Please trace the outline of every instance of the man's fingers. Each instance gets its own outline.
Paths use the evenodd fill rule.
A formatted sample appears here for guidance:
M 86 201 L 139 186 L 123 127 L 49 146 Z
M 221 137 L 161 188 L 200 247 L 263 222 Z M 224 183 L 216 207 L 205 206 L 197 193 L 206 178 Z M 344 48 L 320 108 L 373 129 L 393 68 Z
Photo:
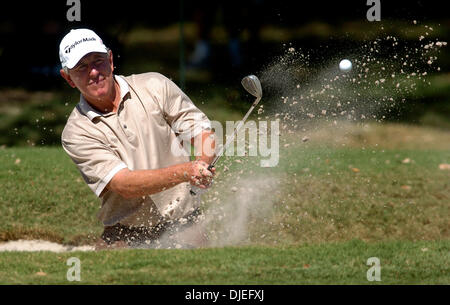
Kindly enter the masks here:
M 208 167 L 208 164 L 205 162 L 201 160 L 194 161 L 196 162 L 196 163 L 204 167 Z
M 211 183 L 210 182 L 202 181 L 199 179 L 193 179 L 195 180 L 191 181 L 191 185 L 193 185 L 200 188 L 205 189 L 209 186 L 210 186 Z
M 192 164 L 192 170 L 193 170 L 190 181 L 191 184 L 203 189 L 210 187 L 212 185 L 213 177 L 215 172 L 215 168 L 208 169 L 209 165 L 206 162 L 198 160 L 199 161 L 194 161 Z
M 210 171 L 206 169 L 203 173 L 204 176 L 211 177 L 213 176 L 212 172 L 210 172 Z
M 209 177 L 213 175 L 212 174 L 208 169 L 208 164 L 202 161 L 200 161 L 197 163 L 197 167 L 198 173 L 199 173 L 201 177 L 205 176 Z

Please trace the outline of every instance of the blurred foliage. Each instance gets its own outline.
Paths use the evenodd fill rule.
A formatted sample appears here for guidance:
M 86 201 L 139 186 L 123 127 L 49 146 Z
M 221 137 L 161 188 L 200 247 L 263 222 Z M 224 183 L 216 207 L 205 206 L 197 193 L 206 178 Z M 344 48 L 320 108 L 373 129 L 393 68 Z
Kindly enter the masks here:
M 23 95 L 30 95 L 30 100 L 11 102 L 11 96 L 15 91 L 3 91 L 2 98 L 9 99 L 9 104 L 6 108 L 3 100 L 0 109 L 0 142 L 1 146 L 46 145 L 60 145 L 60 136 L 68 117 L 78 101 L 78 93 L 72 89 L 65 89 L 60 91 L 53 92 L 49 95 L 31 94 L 24 91 Z M 419 86 L 415 92 L 406 97 L 408 102 L 403 104 L 399 104 L 397 108 L 391 108 L 387 111 L 378 113 L 378 116 L 386 115 L 386 121 L 406 122 L 442 128 L 450 130 L 450 74 L 431 77 L 430 85 L 426 84 Z M 243 93 L 237 80 L 235 86 L 190 84 L 186 91 L 194 102 L 209 118 L 223 123 L 228 120 L 236 121 L 241 119 L 250 106 L 252 98 Z M 270 109 L 269 97 L 266 98 L 265 108 Z M 255 119 L 257 113 L 253 113 L 250 119 Z
M 23 96 L 28 96 L 29 99 L 22 101 L 14 101 L 14 97 L 16 90 L 3 91 L 2 97 L 8 100 L 9 107 L 4 106 L 0 108 L 0 143 L 7 146 L 24 145 L 59 145 L 61 134 L 67 119 L 75 104 L 76 99 L 72 99 L 70 104 L 62 98 L 63 94 L 59 92 L 48 95 L 36 94 L 31 94 L 24 91 L 19 94 Z
M 249 73 L 259 75 L 292 46 L 299 46 L 303 49 L 311 51 L 311 65 L 337 59 L 339 55 L 364 41 L 370 41 L 379 35 L 392 35 L 407 42 L 416 41 L 424 29 L 432 28 L 427 38 L 433 40 L 447 41 L 450 32 L 448 23 L 437 21 L 415 24 L 410 20 L 384 21 L 382 25 L 368 22 L 349 21 L 336 24 L 314 21 L 304 24 L 296 24 L 282 26 L 275 23 L 263 24 L 259 32 L 259 39 L 256 44 L 250 44 L 250 32 L 244 28 L 241 33 L 242 49 L 245 59 L 245 65 L 239 68 L 231 68 L 226 47 L 228 35 L 220 23 L 215 23 L 212 31 L 211 40 L 213 59 L 211 65 L 202 69 L 186 69 L 184 90 L 199 108 L 203 110 L 211 119 L 223 122 L 227 120 L 239 120 L 249 107 L 252 99 L 246 95 L 240 84 L 241 78 Z M 42 145 L 60 145 L 60 135 L 68 116 L 78 101 L 79 93 L 74 89 L 68 87 L 57 73 L 58 67 L 54 67 L 52 73 L 34 74 L 30 73 L 25 79 L 22 72 L 14 84 L 2 83 L 0 89 L 0 146 Z M 120 47 L 113 48 L 116 69 L 115 73 L 123 75 L 153 71 L 160 72 L 180 84 L 180 32 L 176 22 L 162 26 L 150 27 L 144 24 L 139 24 L 115 37 Z M 408 122 L 450 129 L 450 56 L 446 46 L 439 55 L 438 64 L 441 68 L 439 73 L 428 73 L 429 83 L 420 83 L 414 91 L 403 96 L 408 102 L 379 115 L 385 115 L 387 120 Z M 184 28 L 184 48 L 186 60 L 193 51 L 197 37 L 196 27 L 193 22 L 187 21 Z M 270 92 L 263 82 L 265 107 L 270 108 L 278 92 Z M 383 91 L 374 89 L 366 92 L 361 89 L 361 95 L 383 96 Z M 389 50 L 384 50 L 381 58 L 392 60 Z M 311 68 L 310 73 L 316 73 Z M 281 83 L 287 80 L 279 79 Z

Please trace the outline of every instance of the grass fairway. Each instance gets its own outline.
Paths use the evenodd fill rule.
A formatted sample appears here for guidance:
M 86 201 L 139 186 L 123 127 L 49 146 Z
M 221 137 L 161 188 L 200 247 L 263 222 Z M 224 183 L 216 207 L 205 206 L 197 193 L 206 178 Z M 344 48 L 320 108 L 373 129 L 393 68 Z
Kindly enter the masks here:
M 141 283 L 152 284 L 367 284 L 366 274 L 369 267 L 366 260 L 372 256 L 380 259 L 382 284 L 449 284 L 450 216 L 450 171 L 438 169 L 440 164 L 450 163 L 450 144 L 448 132 L 403 126 L 382 125 L 367 130 L 359 128 L 345 132 L 345 137 L 330 132 L 309 135 L 311 139 L 305 143 L 301 141 L 302 133 L 281 138 L 280 164 L 273 168 L 260 168 L 257 159 L 238 157 L 221 160 L 215 185 L 204 197 L 206 215 L 211 212 L 209 224 L 214 247 L 194 250 L 174 249 L 60 253 L 38 252 L 30 253 L 0 252 L 0 283 L 66 283 L 67 259 L 74 256 L 82 260 L 82 283 L 125 284 Z M 42 239 L 72 245 L 92 244 L 103 228 L 95 217 L 101 203 L 85 184 L 72 162 L 60 147 L 0 148 L 0 241 L 23 239 Z M 225 216 L 210 211 L 229 213 Z
M 86 185 L 72 162 L 61 148 L 43 147 L 41 148 L 16 148 L 0 150 L 0 178 L 2 191 L 0 195 L 1 206 L 0 211 L 2 223 L 0 227 L 0 240 L 10 240 L 22 238 L 29 239 L 39 238 L 62 243 L 85 243 L 91 234 L 98 234 L 102 229 L 95 216 L 100 206 L 99 201 Z
M 40 252 L 36 253 L 0 253 L 0 284 L 69 284 L 73 283 L 88 284 L 195 284 L 226 285 L 237 284 L 252 285 L 275 284 L 370 284 L 374 283 L 389 284 L 448 284 L 450 280 L 448 263 L 450 246 L 450 241 L 432 242 L 388 242 L 368 244 L 357 240 L 341 243 L 280 247 L 233 247 L 187 250 L 124 250 L 114 251 L 59 253 Z M 68 269 L 66 262 L 71 257 L 78 257 L 81 263 L 81 282 L 68 282 L 66 276 Z M 367 272 L 370 267 L 366 264 L 369 257 L 376 257 L 380 258 L 381 274 L 380 282 L 371 282 L 367 280 Z

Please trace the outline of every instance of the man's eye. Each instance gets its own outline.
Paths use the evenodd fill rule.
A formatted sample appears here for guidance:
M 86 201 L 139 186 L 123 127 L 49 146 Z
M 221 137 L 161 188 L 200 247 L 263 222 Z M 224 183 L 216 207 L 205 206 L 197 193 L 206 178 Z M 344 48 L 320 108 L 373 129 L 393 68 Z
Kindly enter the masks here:
M 78 71 L 82 71 L 86 69 L 87 65 L 83 64 L 84 65 L 80 65 L 77 69 Z

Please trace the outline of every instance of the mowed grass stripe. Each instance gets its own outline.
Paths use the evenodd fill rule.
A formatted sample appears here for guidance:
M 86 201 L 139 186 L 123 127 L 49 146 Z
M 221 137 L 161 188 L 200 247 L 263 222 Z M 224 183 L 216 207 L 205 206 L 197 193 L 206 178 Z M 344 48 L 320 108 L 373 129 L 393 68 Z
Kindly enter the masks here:
M 129 250 L 90 252 L 56 253 L 43 252 L 27 253 L 0 253 L 0 284 L 177 284 L 253 284 L 257 285 L 270 284 L 438 284 L 448 284 L 450 280 L 449 259 L 450 241 L 399 242 L 365 243 L 357 239 L 349 242 L 283 247 L 232 247 L 190 250 Z M 66 261 L 71 257 L 78 257 L 81 263 L 81 282 L 68 282 L 66 276 L 68 268 Z M 380 258 L 381 274 L 381 282 L 371 282 L 367 280 L 367 272 L 371 266 L 367 265 L 367 260 L 371 257 Z
M 448 162 L 450 154 L 446 151 L 334 149 L 323 147 L 296 148 L 282 151 L 279 167 L 261 168 L 255 158 L 244 158 L 225 159 L 219 165 L 219 176 L 212 190 L 205 198 L 216 196 L 224 201 L 236 198 L 236 194 L 229 190 L 234 186 L 239 186 L 241 177 L 272 177 L 279 180 L 281 186 L 269 196 L 264 196 L 259 200 L 275 202 L 270 227 L 248 222 L 252 241 L 263 243 L 342 241 L 354 238 L 375 241 L 387 239 L 425 240 L 448 238 L 450 233 L 448 223 L 450 192 L 450 171 L 439 170 L 438 164 Z M 101 203 L 85 184 L 74 164 L 58 146 L 37 148 L 9 148 L 0 150 L 0 219 L 0 240 L 29 239 L 38 238 L 75 245 L 93 243 L 102 230 L 96 215 Z M 223 171 L 225 164 L 230 168 L 227 172 Z M 241 163 L 233 162 L 237 159 L 243 159 Z
M 97 234 L 102 228 L 96 218 L 100 203 L 94 194 L 90 191 L 73 163 L 60 147 L 40 147 L 38 148 L 13 148 L 0 150 L 0 182 L 1 186 L 0 203 L 1 222 L 0 227 L 0 240 L 23 238 L 42 238 L 58 242 L 66 242 L 87 241 L 88 235 Z

